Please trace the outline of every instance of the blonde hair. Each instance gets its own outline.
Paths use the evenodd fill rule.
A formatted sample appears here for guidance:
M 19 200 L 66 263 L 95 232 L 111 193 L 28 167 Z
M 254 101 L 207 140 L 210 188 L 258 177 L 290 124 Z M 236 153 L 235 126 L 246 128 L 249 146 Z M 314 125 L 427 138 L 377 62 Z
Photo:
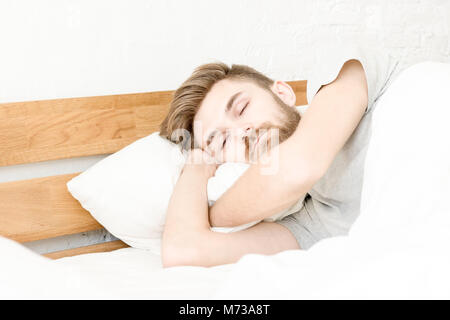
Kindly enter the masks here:
M 170 105 L 169 111 L 166 117 L 160 125 L 160 135 L 176 143 L 183 142 L 183 137 L 173 135 L 174 131 L 178 129 L 183 129 L 188 131 L 191 136 L 190 147 L 193 147 L 193 121 L 201 103 L 214 84 L 221 80 L 227 79 L 244 80 L 252 81 L 264 89 L 271 91 L 270 88 L 274 81 L 263 74 L 248 66 L 234 64 L 230 67 L 223 63 L 218 62 L 216 63 L 210 63 L 202 65 L 196 68 L 190 77 L 174 92 L 173 99 Z

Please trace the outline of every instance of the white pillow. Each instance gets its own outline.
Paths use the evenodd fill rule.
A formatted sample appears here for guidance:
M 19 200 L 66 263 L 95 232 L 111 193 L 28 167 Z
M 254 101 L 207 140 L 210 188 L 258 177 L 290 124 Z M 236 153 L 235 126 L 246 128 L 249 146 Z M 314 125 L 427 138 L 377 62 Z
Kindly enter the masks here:
M 136 141 L 117 152 L 103 159 L 87 170 L 69 181 L 67 185 L 69 191 L 92 216 L 112 234 L 132 247 L 151 250 L 156 253 L 160 253 L 160 241 L 164 227 L 166 210 L 173 190 L 185 161 L 185 157 L 179 145 L 173 143 L 162 137 L 157 132 Z M 208 181 L 207 191 L 210 205 L 222 195 L 239 177 L 249 166 L 243 163 L 226 163 L 218 167 L 215 176 Z M 281 218 L 300 209 L 304 199 L 300 199 L 292 207 L 268 219 L 270 221 Z M 230 228 L 212 228 L 213 231 L 224 232 L 231 232 L 244 229 L 259 222 L 258 221 L 241 226 Z M 305 110 L 303 106 L 300 111 Z

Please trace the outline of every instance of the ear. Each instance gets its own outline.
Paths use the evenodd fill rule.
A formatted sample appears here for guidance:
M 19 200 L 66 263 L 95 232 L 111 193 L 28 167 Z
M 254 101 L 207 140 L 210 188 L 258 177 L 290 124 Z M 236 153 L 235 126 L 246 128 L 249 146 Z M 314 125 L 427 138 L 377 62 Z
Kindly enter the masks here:
M 296 106 L 295 105 L 296 100 L 296 96 L 293 90 L 290 85 L 289 85 L 285 82 L 278 80 L 276 80 L 272 86 L 271 88 L 274 93 L 286 104 L 292 107 Z

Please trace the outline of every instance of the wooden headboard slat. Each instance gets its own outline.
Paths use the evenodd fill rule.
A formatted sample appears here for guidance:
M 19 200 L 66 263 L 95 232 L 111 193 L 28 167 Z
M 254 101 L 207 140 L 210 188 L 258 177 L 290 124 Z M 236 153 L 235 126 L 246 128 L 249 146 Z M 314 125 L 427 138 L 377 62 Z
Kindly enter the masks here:
M 130 247 L 123 242 L 119 240 L 112 241 L 81 247 L 52 252 L 43 255 L 51 259 L 57 259 L 74 256 L 82 254 L 93 253 L 104 252 L 108 252 L 123 248 Z
M 101 229 L 104 228 L 84 209 L 83 209 L 77 200 L 71 196 L 67 189 L 66 183 L 78 174 L 68 174 L 55 176 L 3 183 L 0 184 L 0 233 L 1 235 L 19 242 L 25 242 L 51 238 L 59 236 Z

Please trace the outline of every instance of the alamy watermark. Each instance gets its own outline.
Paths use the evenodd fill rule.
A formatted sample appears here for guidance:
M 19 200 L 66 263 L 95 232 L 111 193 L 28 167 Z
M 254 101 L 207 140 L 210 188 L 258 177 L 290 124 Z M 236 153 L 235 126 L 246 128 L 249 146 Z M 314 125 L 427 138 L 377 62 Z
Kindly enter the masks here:
M 260 168 L 260 173 L 264 175 L 271 175 L 277 173 L 279 168 L 279 150 L 280 132 L 278 128 L 260 128 L 262 129 L 245 131 L 241 129 L 230 129 L 215 132 L 214 139 L 215 143 L 199 145 L 197 140 L 195 140 L 190 131 L 185 129 L 178 129 L 174 131 L 171 136 L 171 141 L 178 141 L 181 147 L 181 151 L 185 157 L 192 164 L 221 164 L 227 162 L 238 162 L 252 164 L 258 164 Z M 203 152 L 201 158 L 188 156 L 193 149 L 201 149 Z M 202 125 L 200 121 L 194 123 L 201 133 L 202 131 Z M 225 146 L 227 140 L 231 140 L 238 143 L 229 143 Z

